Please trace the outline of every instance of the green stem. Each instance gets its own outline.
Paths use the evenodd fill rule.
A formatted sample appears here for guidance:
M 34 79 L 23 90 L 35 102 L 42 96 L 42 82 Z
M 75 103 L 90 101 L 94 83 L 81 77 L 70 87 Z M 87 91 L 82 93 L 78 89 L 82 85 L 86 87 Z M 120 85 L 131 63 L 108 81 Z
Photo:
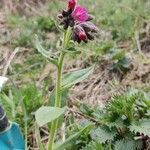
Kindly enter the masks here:
M 28 147 L 27 144 L 27 139 L 28 141 L 27 137 L 28 129 L 26 128 L 28 128 L 27 124 L 27 120 L 25 120 L 25 150 L 29 149 L 26 147 Z
M 22 101 L 22 105 L 21 103 L 24 115 L 24 127 L 25 141 L 25 150 L 29 149 L 28 148 L 28 117 L 25 105 L 23 101 L 23 98 Z
M 62 90 L 61 88 L 62 80 L 62 76 L 63 64 L 65 53 L 66 52 L 61 51 L 61 52 L 58 63 L 57 70 L 56 88 L 54 89 L 56 90 L 55 93 L 55 107 L 61 107 Z M 50 133 L 50 137 L 48 143 L 48 150 L 53 150 L 53 146 L 55 138 L 56 131 L 58 127 L 59 118 L 55 120 L 51 123 Z M 65 33 L 64 32 L 63 39 L 63 44 L 62 46 L 63 50 L 67 49 L 68 46 L 71 39 L 72 29 L 69 27 Z
M 65 53 L 62 52 L 60 56 L 59 62 L 57 70 L 57 77 L 56 82 L 55 101 L 55 107 L 61 107 L 61 101 L 62 93 L 61 88 L 62 76 L 63 62 L 65 54 Z M 52 150 L 53 148 L 54 140 L 56 132 L 56 130 L 58 126 L 59 119 L 57 119 L 53 121 L 51 125 L 50 131 L 50 133 L 51 131 L 50 136 L 48 144 L 48 150 Z

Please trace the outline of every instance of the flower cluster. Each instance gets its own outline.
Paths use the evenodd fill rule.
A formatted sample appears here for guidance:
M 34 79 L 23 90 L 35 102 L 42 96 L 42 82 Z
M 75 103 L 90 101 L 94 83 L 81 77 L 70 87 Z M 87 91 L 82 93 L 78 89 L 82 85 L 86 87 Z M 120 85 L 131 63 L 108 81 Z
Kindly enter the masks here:
M 89 40 L 93 40 L 95 34 L 98 30 L 97 28 L 91 21 L 93 18 L 84 7 L 80 6 L 77 5 L 77 1 L 75 0 L 68 0 L 68 6 L 67 10 L 63 10 L 61 14 L 58 15 L 58 17 L 60 20 L 60 25 L 62 25 L 65 30 L 70 26 L 73 30 L 73 40 L 78 42 L 79 44 L 81 41 L 86 42 Z

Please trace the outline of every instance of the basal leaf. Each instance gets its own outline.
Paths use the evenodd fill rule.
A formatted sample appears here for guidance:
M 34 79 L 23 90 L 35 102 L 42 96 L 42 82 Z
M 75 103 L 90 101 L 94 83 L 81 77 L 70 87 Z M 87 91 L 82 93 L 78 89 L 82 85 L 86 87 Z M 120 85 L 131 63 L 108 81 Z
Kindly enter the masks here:
M 63 108 L 53 107 L 43 106 L 37 110 L 35 114 L 35 117 L 37 122 L 39 126 L 42 126 L 56 119 L 63 114 L 64 114 L 64 113 L 66 109 L 65 107 Z

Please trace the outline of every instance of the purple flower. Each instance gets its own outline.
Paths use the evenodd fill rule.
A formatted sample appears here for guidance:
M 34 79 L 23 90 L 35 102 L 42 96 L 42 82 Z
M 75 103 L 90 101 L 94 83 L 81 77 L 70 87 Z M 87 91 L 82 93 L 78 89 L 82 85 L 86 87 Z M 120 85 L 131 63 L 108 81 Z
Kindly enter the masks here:
M 89 16 L 88 11 L 87 12 L 86 8 L 79 6 L 75 7 L 75 8 L 71 15 L 75 21 L 82 22 L 84 22 L 88 20 Z
M 77 4 L 77 0 L 68 0 L 68 8 L 67 10 L 63 10 L 61 14 L 58 15 L 58 17 L 60 20 L 60 25 L 62 25 L 65 30 L 70 26 L 71 28 L 72 26 L 73 36 L 73 40 L 78 42 L 79 44 L 82 40 L 84 42 L 88 42 L 88 40 L 93 40 L 95 35 L 96 32 L 97 34 L 98 28 L 90 21 L 94 18 L 88 13 L 87 9 L 81 6 L 76 6 Z

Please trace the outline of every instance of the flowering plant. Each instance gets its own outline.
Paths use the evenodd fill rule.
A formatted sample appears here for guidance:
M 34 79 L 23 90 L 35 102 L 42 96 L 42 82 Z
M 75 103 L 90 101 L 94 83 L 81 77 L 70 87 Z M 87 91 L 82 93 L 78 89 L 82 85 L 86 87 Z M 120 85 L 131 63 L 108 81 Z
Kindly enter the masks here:
M 87 42 L 94 39 L 95 34 L 98 30 L 97 28 L 91 21 L 93 18 L 84 7 L 80 6 L 77 5 L 77 1 L 75 0 L 68 0 L 68 4 L 67 9 L 62 11 L 58 16 L 60 25 L 59 27 L 63 32 L 63 38 L 62 38 L 60 43 L 62 43 L 59 48 L 60 48 L 59 54 L 58 56 L 54 56 L 51 51 L 49 52 L 43 49 L 38 40 L 36 38 L 36 47 L 38 51 L 57 67 L 57 74 L 56 83 L 54 91 L 55 94 L 54 105 L 53 107 L 45 106 L 43 106 L 36 111 L 35 115 L 38 125 L 42 126 L 51 122 L 50 129 L 50 135 L 48 145 L 48 150 L 53 150 L 56 145 L 58 145 L 54 143 L 55 139 L 56 132 L 58 127 L 59 118 L 65 113 L 66 109 L 67 108 L 62 106 L 62 95 L 64 90 L 68 89 L 73 85 L 77 83 L 82 81 L 84 79 L 92 72 L 93 68 L 94 67 L 91 67 L 77 71 L 72 72 L 67 74 L 63 76 L 62 72 L 63 70 L 63 65 L 64 59 L 67 53 L 75 53 L 76 55 L 77 51 L 74 48 L 74 42 L 80 43 L 81 42 Z M 83 133 L 86 128 L 89 128 L 89 126 L 88 126 L 82 131 Z M 44 149 L 42 145 L 42 149 Z

